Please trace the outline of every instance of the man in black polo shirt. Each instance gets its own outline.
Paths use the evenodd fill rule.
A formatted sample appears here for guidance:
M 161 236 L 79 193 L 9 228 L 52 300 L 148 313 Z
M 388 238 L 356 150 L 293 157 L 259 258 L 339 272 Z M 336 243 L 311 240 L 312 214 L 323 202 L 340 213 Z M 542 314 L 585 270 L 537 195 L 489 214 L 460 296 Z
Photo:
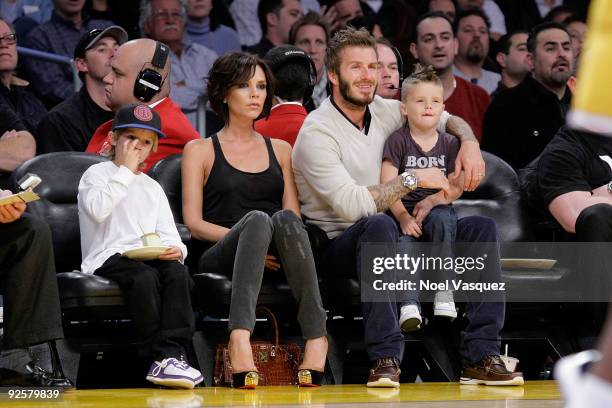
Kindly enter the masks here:
M 490 152 L 502 158 L 516 170 L 523 168 L 539 155 L 554 136 L 560 127 L 565 124 L 565 117 L 570 105 L 571 93 L 566 84 L 573 70 L 574 61 L 570 37 L 567 31 L 562 25 L 550 22 L 538 25 L 531 31 L 527 43 L 529 52 L 528 57 L 533 68 L 532 75 L 528 75 L 520 84 L 513 88 L 500 92 L 489 106 L 485 114 L 483 126 L 482 149 Z
M 545 211 L 548 210 L 567 233 L 574 234 L 577 242 L 612 242 L 612 138 L 562 127 L 543 152 L 537 163 L 535 188 L 540 199 L 531 199 L 531 204 Z
M 61 151 L 85 151 L 90 139 L 99 125 L 113 118 L 113 112 L 105 105 L 105 95 L 103 79 L 111 70 L 110 63 L 116 49 L 127 40 L 127 33 L 121 27 L 112 26 L 103 30 L 99 29 L 92 30 L 83 36 L 76 47 L 74 55 L 76 65 L 84 85 L 79 92 L 73 95 L 55 107 L 41 122 L 36 133 L 38 154 Z

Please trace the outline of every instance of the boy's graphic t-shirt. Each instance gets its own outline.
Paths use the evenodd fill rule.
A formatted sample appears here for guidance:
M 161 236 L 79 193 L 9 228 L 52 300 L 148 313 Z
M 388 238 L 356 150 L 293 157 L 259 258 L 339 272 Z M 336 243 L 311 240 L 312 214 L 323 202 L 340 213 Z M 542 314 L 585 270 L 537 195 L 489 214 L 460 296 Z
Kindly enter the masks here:
M 460 145 L 457 138 L 447 133 L 439 133 L 438 140 L 432 149 L 425 153 L 419 145 L 415 142 L 410 133 L 409 128 L 405 126 L 394 132 L 386 141 L 383 153 L 383 160 L 389 160 L 394 166 L 398 168 L 398 174 L 411 170 L 435 167 L 443 170 L 447 178 L 454 170 L 454 163 L 458 153 Z M 417 203 L 426 197 L 437 192 L 438 190 L 419 188 L 403 197 L 402 202 L 407 209 L 411 211 Z

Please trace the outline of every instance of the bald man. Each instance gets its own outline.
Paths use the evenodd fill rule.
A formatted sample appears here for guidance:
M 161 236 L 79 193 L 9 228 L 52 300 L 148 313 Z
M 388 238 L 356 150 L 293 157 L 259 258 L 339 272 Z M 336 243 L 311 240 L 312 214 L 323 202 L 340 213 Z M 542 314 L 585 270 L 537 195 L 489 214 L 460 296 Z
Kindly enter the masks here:
M 162 132 L 167 136 L 159 140 L 157 151 L 151 153 L 145 162 L 145 172 L 149 170 L 156 162 L 170 155 L 182 153 L 184 145 L 189 141 L 200 137 L 180 108 L 170 97 L 170 83 L 168 79 L 171 65 L 167 57 L 168 47 L 164 44 L 148 39 L 136 39 L 128 42 L 119 47 L 111 64 L 111 72 L 104 78 L 106 105 L 116 112 L 125 105 L 145 102 L 159 114 L 162 122 Z M 107 136 L 112 127 L 112 119 L 99 126 L 85 151 L 92 153 L 103 154 L 111 147 Z M 155 81 L 155 73 L 160 74 L 161 84 Z

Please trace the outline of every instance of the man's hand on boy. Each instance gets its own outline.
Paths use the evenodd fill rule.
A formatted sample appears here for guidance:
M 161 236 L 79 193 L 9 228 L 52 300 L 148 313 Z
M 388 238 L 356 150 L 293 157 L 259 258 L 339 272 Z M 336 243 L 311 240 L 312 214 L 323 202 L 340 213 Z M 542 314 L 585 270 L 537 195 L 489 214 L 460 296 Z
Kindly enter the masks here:
M 124 143 L 118 143 L 116 147 L 115 152 L 116 157 L 115 161 L 118 165 L 122 165 L 126 167 L 132 171 L 137 174 L 140 163 L 139 162 L 139 154 L 136 148 L 139 142 L 138 138 L 133 140 L 130 140 Z
M 443 171 L 434 167 L 430 167 L 432 168 L 418 169 L 414 170 L 417 178 L 419 188 L 424 188 L 441 190 L 448 191 L 450 187 L 450 184 Z
M 182 258 L 182 251 L 177 247 L 171 246 L 162 253 L 158 258 L 159 260 L 174 261 L 180 261 Z
M 422 235 L 421 224 L 419 224 L 413 216 L 406 212 L 401 215 L 399 219 L 400 227 L 403 233 L 407 235 L 411 236 L 415 238 L 419 238 Z
M 427 216 L 430 212 L 434 205 L 432 201 L 427 199 L 423 199 L 416 204 L 412 213 L 412 214 L 416 221 L 418 225 L 422 226 L 422 224 Z
M 485 163 L 481 153 L 479 144 L 475 141 L 466 141 L 461 144 L 461 146 L 455 162 L 454 179 L 458 178 L 463 170 L 465 175 L 463 187 L 464 191 L 474 191 L 485 176 Z

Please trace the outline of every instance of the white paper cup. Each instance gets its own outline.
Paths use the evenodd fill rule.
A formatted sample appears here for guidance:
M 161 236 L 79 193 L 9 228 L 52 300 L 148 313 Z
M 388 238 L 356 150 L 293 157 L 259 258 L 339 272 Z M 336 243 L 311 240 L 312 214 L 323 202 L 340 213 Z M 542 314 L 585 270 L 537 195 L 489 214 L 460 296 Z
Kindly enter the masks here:
M 500 356 L 505 365 L 507 370 L 511 372 L 515 371 L 519 362 L 519 359 L 510 356 L 502 355 Z
M 156 233 L 155 232 L 151 233 L 148 233 L 141 236 L 141 241 L 142 239 L 143 246 L 160 246 L 161 244 L 160 236 Z

